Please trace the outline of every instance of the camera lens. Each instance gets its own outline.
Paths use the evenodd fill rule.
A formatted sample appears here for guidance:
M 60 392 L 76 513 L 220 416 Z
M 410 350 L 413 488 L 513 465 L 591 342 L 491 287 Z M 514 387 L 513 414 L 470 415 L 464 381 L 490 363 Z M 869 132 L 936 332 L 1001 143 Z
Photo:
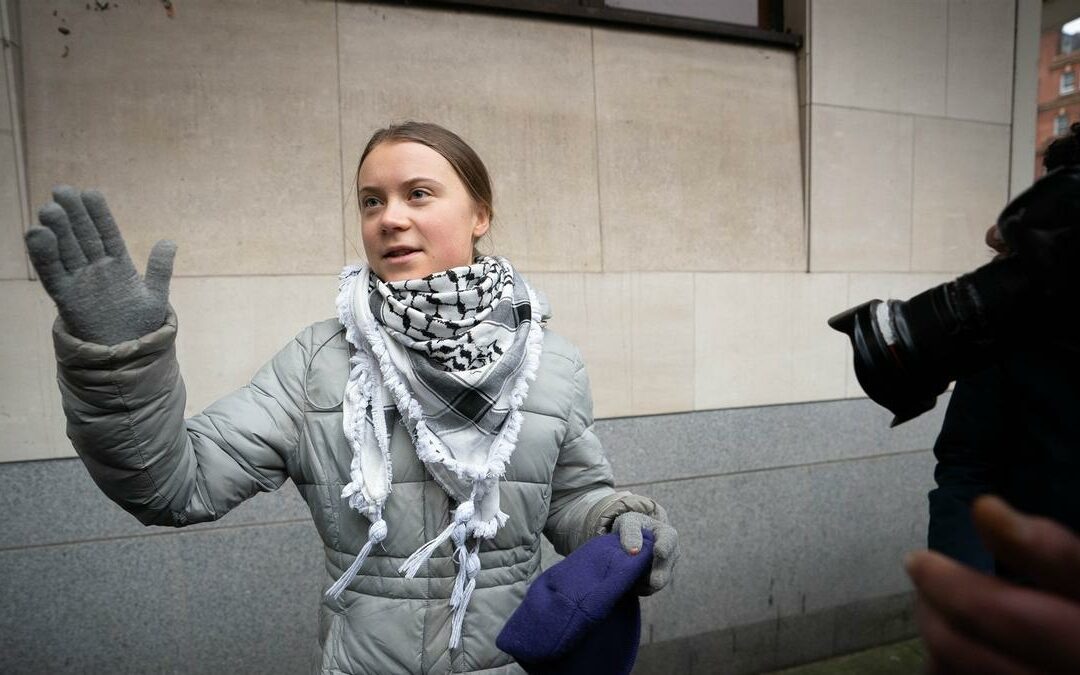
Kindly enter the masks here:
M 894 413 L 893 427 L 930 409 L 951 381 L 987 366 L 1023 341 L 1035 336 L 1080 350 L 1080 317 L 1073 310 L 1080 279 L 1080 167 L 1070 166 L 1051 171 L 1006 206 L 996 222 L 1009 253 L 963 276 L 920 293 L 907 301 L 871 300 L 832 317 L 828 325 L 849 336 L 854 350 L 854 365 L 858 381 L 870 398 Z
M 1015 256 L 994 261 L 954 280 L 929 289 L 905 301 L 872 300 L 832 317 L 828 325 L 850 337 L 854 351 L 854 367 L 860 385 L 871 399 L 894 413 L 893 427 L 932 409 L 938 396 L 958 377 L 982 368 L 997 357 L 1028 323 L 1032 285 L 1024 268 Z

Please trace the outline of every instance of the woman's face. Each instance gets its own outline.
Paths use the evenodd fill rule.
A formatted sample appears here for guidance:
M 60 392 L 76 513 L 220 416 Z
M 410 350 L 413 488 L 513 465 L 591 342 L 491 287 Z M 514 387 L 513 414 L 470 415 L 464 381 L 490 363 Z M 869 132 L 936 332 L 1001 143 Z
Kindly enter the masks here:
M 488 230 L 489 220 L 486 210 L 478 206 L 449 162 L 435 150 L 416 142 L 383 142 L 369 153 L 360 168 L 358 181 L 361 233 L 366 256 L 373 272 L 384 281 L 395 281 L 422 277 L 454 267 L 472 264 L 474 242 Z

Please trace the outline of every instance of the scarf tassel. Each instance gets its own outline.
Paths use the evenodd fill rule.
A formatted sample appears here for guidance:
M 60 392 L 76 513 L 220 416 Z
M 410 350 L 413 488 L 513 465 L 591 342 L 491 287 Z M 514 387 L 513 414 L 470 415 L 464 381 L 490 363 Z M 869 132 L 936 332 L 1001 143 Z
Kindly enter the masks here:
M 457 648 L 460 643 L 463 624 L 465 613 L 473 592 L 476 586 L 476 579 L 471 579 L 465 587 L 458 605 L 454 610 L 454 615 L 452 623 L 452 631 L 449 643 L 449 647 L 453 649 Z
M 476 587 L 476 577 L 481 567 L 478 554 L 479 546 L 478 542 L 470 553 L 462 543 L 456 552 L 459 567 L 449 604 L 454 611 L 451 636 L 449 644 L 451 649 L 459 646 L 464 617 L 473 592 Z
M 470 552 L 462 545 L 458 550 L 459 568 L 449 603 L 452 608 L 457 608 L 463 601 L 468 580 L 474 580 L 480 569 L 480 563 L 478 554 L 479 544 Z
M 456 529 L 460 527 L 462 530 L 462 539 L 464 535 L 465 524 L 454 522 L 449 525 L 446 529 L 435 538 L 418 549 L 399 567 L 399 573 L 404 574 L 405 578 L 411 579 L 417 574 L 420 568 L 433 554 L 436 549 L 453 536 Z
M 325 597 L 336 600 L 355 577 L 375 544 L 380 543 L 385 539 L 387 532 L 387 525 L 381 517 L 374 521 L 369 529 L 369 539 L 360 550 L 351 565 L 327 591 Z
M 461 549 L 464 545 L 468 530 L 467 524 L 474 514 L 475 510 L 473 500 L 469 499 L 460 503 L 454 512 L 454 521 L 435 538 L 418 549 L 400 566 L 399 572 L 404 574 L 406 578 L 413 578 L 420 568 L 433 554 L 438 547 L 452 537 L 456 546 Z M 473 493 L 475 498 L 477 488 L 474 487 Z

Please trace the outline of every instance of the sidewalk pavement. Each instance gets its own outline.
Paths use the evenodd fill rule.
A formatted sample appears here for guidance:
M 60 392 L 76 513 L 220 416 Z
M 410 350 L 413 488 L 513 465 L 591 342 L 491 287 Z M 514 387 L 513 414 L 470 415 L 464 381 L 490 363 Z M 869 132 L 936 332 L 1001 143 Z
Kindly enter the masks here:
M 773 672 L 769 675 L 917 675 L 924 672 L 926 664 L 925 653 L 919 639 L 913 639 L 825 660 Z

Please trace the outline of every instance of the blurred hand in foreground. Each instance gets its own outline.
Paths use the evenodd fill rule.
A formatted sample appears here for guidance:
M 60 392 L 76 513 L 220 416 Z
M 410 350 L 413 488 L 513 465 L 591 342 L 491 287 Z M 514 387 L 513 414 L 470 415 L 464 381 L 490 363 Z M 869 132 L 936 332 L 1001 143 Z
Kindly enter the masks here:
M 997 497 L 983 496 L 974 501 L 972 513 L 979 534 L 995 558 L 1032 581 L 1032 587 L 1020 586 L 977 572 L 935 552 L 919 551 L 909 555 L 904 565 L 917 591 L 916 619 L 929 655 L 931 673 L 976 673 L 983 675 L 1022 673 L 1080 673 L 1080 537 L 1049 519 L 1022 515 Z

